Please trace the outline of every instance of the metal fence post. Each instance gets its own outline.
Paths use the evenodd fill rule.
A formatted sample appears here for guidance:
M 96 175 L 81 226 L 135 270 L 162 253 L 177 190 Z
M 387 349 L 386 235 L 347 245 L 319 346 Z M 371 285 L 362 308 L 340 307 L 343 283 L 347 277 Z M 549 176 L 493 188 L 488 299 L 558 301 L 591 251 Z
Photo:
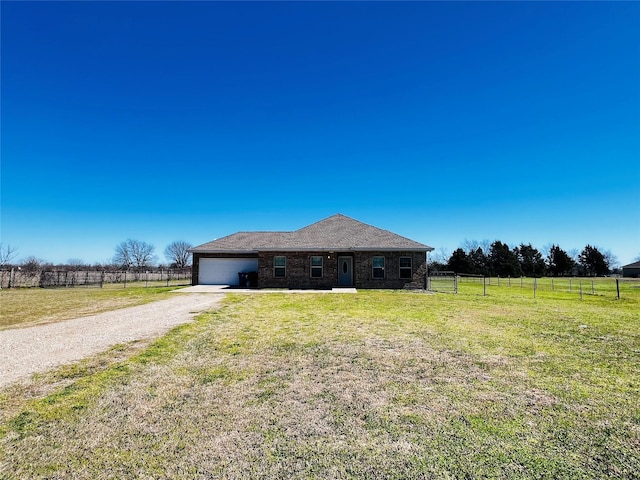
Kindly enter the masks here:
M 580 280 L 579 284 L 580 298 L 582 301 L 582 281 Z
M 619 284 L 619 280 L 620 279 L 616 278 L 616 285 L 617 295 L 617 299 L 620 299 L 620 293 Z

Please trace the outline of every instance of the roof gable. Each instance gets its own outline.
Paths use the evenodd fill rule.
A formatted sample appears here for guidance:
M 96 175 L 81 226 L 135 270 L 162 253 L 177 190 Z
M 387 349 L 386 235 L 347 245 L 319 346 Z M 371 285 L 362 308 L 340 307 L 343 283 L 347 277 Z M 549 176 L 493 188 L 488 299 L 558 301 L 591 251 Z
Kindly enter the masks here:
M 337 214 L 292 232 L 239 232 L 193 248 L 191 252 L 255 252 L 268 250 L 272 251 L 337 250 L 351 251 L 362 250 L 408 250 L 429 251 L 433 248 L 420 243 L 340 214 Z
M 426 245 L 419 243 L 386 230 L 381 229 L 340 214 L 337 214 L 293 232 L 293 236 L 297 245 L 308 247 L 337 248 L 350 250 L 367 249 L 430 249 Z

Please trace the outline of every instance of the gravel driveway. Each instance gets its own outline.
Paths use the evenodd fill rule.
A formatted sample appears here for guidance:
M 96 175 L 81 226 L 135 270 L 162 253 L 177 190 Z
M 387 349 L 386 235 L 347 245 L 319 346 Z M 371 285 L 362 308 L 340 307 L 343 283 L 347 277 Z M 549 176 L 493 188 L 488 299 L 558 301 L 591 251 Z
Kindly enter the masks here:
M 214 306 L 223 298 L 222 294 L 178 294 L 173 298 L 144 305 L 126 308 L 91 316 L 38 326 L 0 331 L 0 387 L 37 372 L 46 371 L 54 367 L 72 362 L 103 351 L 116 344 L 159 336 L 175 326 L 191 321 L 196 314 Z

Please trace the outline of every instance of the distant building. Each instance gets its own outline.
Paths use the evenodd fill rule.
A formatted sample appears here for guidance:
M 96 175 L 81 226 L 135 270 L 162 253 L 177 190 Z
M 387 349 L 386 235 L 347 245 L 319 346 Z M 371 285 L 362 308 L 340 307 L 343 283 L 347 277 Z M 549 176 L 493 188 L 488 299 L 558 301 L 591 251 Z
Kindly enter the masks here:
M 637 278 L 640 277 L 640 261 L 639 261 L 626 265 L 622 267 L 622 276 L 625 277 Z

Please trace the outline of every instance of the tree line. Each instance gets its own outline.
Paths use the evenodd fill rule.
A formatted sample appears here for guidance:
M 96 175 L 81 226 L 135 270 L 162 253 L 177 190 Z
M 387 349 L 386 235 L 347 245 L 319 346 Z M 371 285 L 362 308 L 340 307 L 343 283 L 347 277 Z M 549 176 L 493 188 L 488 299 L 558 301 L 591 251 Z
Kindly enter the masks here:
M 431 270 L 446 270 L 464 274 L 473 274 L 487 276 L 513 277 L 568 276 L 572 275 L 583 276 L 600 276 L 609 274 L 618 260 L 608 251 L 601 252 L 597 247 L 587 244 L 580 253 L 573 257 L 559 246 L 554 244 L 550 247 L 546 257 L 537 249 L 530 244 L 524 244 L 511 248 L 503 242 L 497 240 L 492 243 L 485 242 L 484 248 L 476 241 L 467 242 L 464 246 L 456 249 L 447 260 L 441 255 L 429 263 Z
M 0 244 L 0 268 L 5 269 L 12 267 L 19 267 L 23 272 L 35 274 L 49 269 L 68 270 L 94 269 L 101 270 L 131 270 L 139 272 L 156 267 L 161 268 L 174 268 L 179 269 L 189 267 L 191 263 L 191 255 L 188 250 L 192 247 L 191 243 L 181 240 L 175 241 L 166 246 L 164 250 L 164 256 L 167 263 L 158 265 L 158 258 L 156 254 L 154 245 L 140 240 L 128 239 L 118 244 L 115 248 L 113 257 L 105 262 L 89 265 L 80 259 L 70 258 L 65 265 L 54 265 L 35 256 L 29 256 L 14 264 L 18 251 L 17 247 Z

